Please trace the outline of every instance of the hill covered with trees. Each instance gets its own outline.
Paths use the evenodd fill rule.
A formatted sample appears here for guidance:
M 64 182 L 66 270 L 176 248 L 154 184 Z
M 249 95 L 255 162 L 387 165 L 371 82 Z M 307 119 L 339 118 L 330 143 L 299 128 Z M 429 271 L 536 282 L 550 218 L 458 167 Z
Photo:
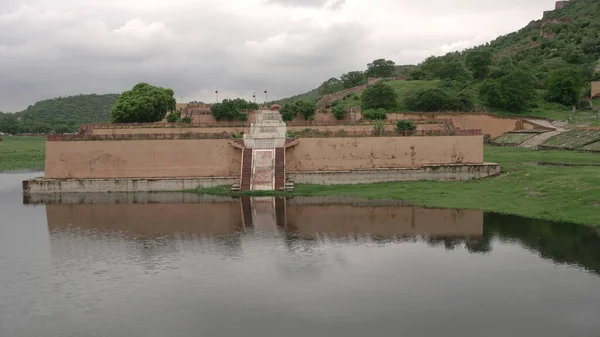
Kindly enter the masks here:
M 590 104 L 582 99 L 590 93 L 590 80 L 600 80 L 600 75 L 594 70 L 599 66 L 600 52 L 600 4 L 597 0 L 572 0 L 562 8 L 544 13 L 543 19 L 533 21 L 521 30 L 497 38 L 489 43 L 462 51 L 450 53 L 443 56 L 431 56 L 416 66 L 397 66 L 391 60 L 377 60 L 369 64 L 366 71 L 355 71 L 344 74 L 339 78 L 331 78 L 310 93 L 319 93 L 315 100 L 327 94 L 365 83 L 367 77 L 395 77 L 402 72 L 410 74 L 406 81 L 383 81 L 397 91 L 396 111 L 488 111 L 510 114 L 531 114 L 540 116 L 555 117 L 568 112 L 574 105 L 585 110 Z M 360 94 L 353 94 L 337 104 L 345 107 L 365 104 Z
M 45 100 L 38 102 L 24 110 L 13 114 L 9 113 L 0 113 L 0 132 L 13 134 L 18 133 L 44 133 L 53 131 L 58 133 L 75 132 L 79 128 L 80 124 L 89 123 L 99 123 L 110 122 L 111 117 L 110 110 L 120 97 L 120 94 L 105 94 L 103 95 L 91 94 L 57 98 Z

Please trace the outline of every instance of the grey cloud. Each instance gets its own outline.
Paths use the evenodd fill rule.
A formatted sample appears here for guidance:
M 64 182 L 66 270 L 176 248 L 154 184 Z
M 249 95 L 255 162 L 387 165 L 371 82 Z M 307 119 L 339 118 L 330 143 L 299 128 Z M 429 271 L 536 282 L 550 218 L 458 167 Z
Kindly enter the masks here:
M 270 4 L 277 4 L 285 6 L 296 7 L 322 7 L 326 5 L 328 1 L 329 0 L 268 0 L 267 3 Z
M 191 3 L 185 0 L 171 0 L 172 6 L 166 6 L 158 1 L 127 0 L 132 9 L 123 9 L 120 0 L 30 0 L 23 6 L 23 0 L 4 0 L 0 13 L 0 111 L 17 111 L 38 100 L 70 94 L 120 92 L 142 81 L 173 88 L 178 96 L 190 100 L 210 101 L 218 87 L 223 97 L 249 96 L 268 88 L 270 100 L 309 91 L 324 80 L 351 70 L 364 69 L 368 62 L 379 57 L 391 58 L 399 64 L 416 63 L 432 53 L 439 53 L 442 45 L 462 41 L 468 45 L 483 33 L 491 37 L 497 34 L 493 21 L 481 32 L 468 23 L 458 30 L 430 29 L 431 23 L 441 19 L 463 17 L 468 2 L 473 6 L 470 18 L 523 11 L 522 19 L 511 26 L 505 22 L 513 17 L 497 21 L 504 33 L 519 28 L 532 16 L 553 5 L 549 0 L 532 0 L 537 7 L 514 0 L 506 0 L 502 9 L 491 0 L 469 1 L 427 1 L 399 5 L 398 0 L 373 0 L 372 10 L 378 10 L 380 5 L 399 9 L 395 12 L 352 13 L 353 7 L 362 4 L 362 0 L 269 0 L 283 6 L 266 6 L 262 3 L 247 5 L 247 0 L 204 0 Z M 249 7 L 236 11 L 222 6 L 236 1 Z M 487 3 L 493 10 L 485 10 L 480 3 Z M 156 7 L 144 7 L 146 3 L 154 3 Z M 302 10 L 286 8 L 302 5 Z M 439 14 L 440 6 L 447 12 Z

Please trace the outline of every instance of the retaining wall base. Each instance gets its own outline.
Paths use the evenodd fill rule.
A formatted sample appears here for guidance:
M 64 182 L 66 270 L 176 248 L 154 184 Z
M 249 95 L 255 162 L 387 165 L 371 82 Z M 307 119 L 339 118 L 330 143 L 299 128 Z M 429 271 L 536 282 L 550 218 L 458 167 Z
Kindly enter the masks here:
M 356 170 L 348 171 L 322 171 L 306 172 L 288 173 L 287 178 L 295 183 L 300 184 L 335 185 L 346 184 L 360 184 L 403 181 L 464 181 L 480 179 L 496 176 L 500 174 L 501 170 L 499 164 L 493 163 L 483 163 L 480 164 L 427 165 L 417 168 L 403 168 Z
M 144 192 L 180 191 L 198 188 L 208 188 L 234 184 L 239 182 L 239 178 L 217 177 L 202 177 L 200 178 L 145 178 L 141 179 L 129 178 L 87 179 L 46 179 L 42 178 L 27 180 L 23 181 L 23 194 L 29 194 L 77 193 L 97 193 Z

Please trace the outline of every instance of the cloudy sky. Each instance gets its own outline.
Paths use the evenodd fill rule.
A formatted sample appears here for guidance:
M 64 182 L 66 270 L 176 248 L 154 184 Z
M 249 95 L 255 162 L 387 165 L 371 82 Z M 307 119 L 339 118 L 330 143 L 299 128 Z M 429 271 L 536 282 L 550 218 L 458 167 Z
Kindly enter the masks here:
M 554 8 L 553 0 L 235 0 L 0 0 L 0 111 L 11 112 L 20 110 L 38 100 L 81 93 L 107 93 L 124 91 L 141 81 L 173 88 L 179 101 L 199 100 L 213 102 L 215 89 L 219 89 L 221 98 L 246 97 L 268 90 L 270 100 L 308 91 L 328 78 L 353 70 L 364 69 L 369 61 L 378 58 L 389 58 L 399 64 L 415 64 L 432 54 L 440 54 L 480 44 L 524 26 L 531 20 L 541 18 L 543 11 Z

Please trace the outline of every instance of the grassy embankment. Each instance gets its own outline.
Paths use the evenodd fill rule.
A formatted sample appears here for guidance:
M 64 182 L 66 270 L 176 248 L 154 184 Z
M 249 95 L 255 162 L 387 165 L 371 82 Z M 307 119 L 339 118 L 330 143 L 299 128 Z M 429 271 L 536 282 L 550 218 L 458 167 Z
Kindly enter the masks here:
M 9 171 L 24 170 L 28 169 L 33 170 L 44 170 L 45 150 L 45 137 L 20 137 L 4 136 L 2 141 L 0 141 L 0 172 L 5 171 Z
M 600 165 L 600 155 L 565 151 L 537 151 L 520 148 L 502 148 L 485 146 L 485 161 L 501 163 L 503 176 L 478 181 L 466 182 L 401 182 L 363 185 L 325 186 L 307 185 L 297 185 L 293 193 L 283 195 L 306 196 L 343 195 L 374 199 L 383 198 L 406 200 L 422 206 L 448 208 L 473 209 L 550 220 L 577 223 L 600 227 L 600 166 L 572 167 L 548 166 L 538 166 L 538 162 L 574 164 L 593 164 Z M 201 189 L 196 192 L 226 195 L 230 194 L 224 187 L 215 189 Z

